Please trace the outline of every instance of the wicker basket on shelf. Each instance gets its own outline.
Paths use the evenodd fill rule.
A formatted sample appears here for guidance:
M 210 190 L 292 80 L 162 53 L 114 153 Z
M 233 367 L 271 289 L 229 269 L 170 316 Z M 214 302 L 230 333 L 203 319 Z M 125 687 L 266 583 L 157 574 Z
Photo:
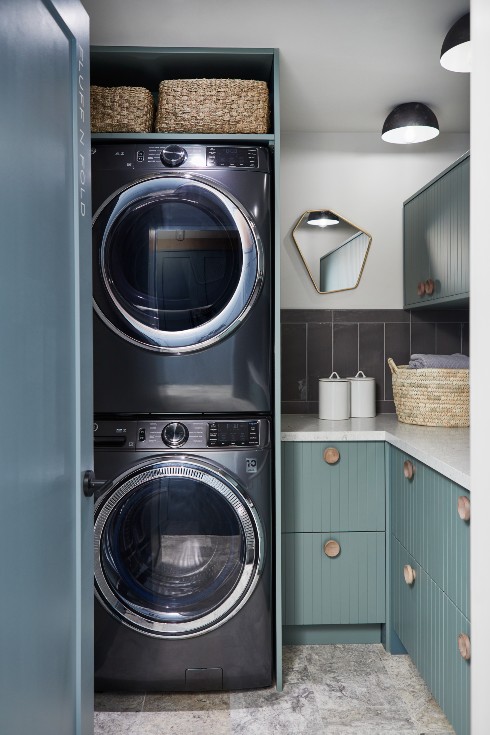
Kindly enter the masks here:
M 90 89 L 91 119 L 91 131 L 96 133 L 107 132 L 151 132 L 153 128 L 154 108 L 153 96 L 148 89 L 141 87 L 102 87 L 93 85 Z
M 419 369 L 413 369 L 406 365 L 397 366 L 391 357 L 387 359 L 392 374 L 393 392 L 396 411 L 399 421 L 405 423 L 429 426 L 450 427 L 469 427 L 469 369 L 437 369 L 433 368 Z
M 269 94 L 266 82 L 261 81 L 234 79 L 177 79 L 162 81 L 159 86 L 159 95 L 155 126 L 155 132 L 196 133 L 228 133 L 263 134 L 269 131 Z

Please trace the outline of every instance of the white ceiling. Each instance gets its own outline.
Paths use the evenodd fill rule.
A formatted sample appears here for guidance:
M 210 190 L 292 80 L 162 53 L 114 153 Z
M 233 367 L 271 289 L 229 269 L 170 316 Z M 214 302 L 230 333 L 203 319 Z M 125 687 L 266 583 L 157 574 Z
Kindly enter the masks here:
M 81 0 L 91 17 L 91 43 L 99 45 L 241 47 L 276 47 L 280 49 L 281 105 L 281 127 L 282 131 L 327 132 L 380 132 L 385 117 L 395 105 L 410 101 L 424 102 L 432 108 L 439 120 L 441 133 L 469 132 L 469 75 L 447 72 L 439 63 L 440 48 L 447 30 L 459 17 L 469 10 L 469 0 L 137 0 Z

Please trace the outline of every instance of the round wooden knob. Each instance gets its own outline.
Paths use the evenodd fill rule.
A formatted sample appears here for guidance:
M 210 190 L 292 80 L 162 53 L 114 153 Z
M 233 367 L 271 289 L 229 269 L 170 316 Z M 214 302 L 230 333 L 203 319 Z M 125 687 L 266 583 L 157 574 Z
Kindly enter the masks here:
M 435 283 L 433 279 L 430 278 L 426 280 L 425 285 L 425 292 L 427 295 L 431 295 L 434 293 L 435 287 Z
M 325 542 L 324 547 L 323 546 L 325 555 L 331 558 L 337 557 L 340 553 L 340 546 L 338 542 L 332 539 Z
M 458 635 L 458 647 L 461 657 L 466 660 L 469 660 L 471 656 L 471 644 L 469 636 L 466 634 L 462 633 Z
M 464 521 L 469 521 L 470 517 L 470 499 L 466 496 L 459 496 L 457 503 L 457 509 L 459 517 Z
M 415 473 L 415 467 L 411 461 L 407 460 L 404 462 L 403 469 L 404 477 L 409 480 L 412 479 Z
M 426 289 L 425 283 L 424 281 L 420 281 L 418 284 L 417 289 L 417 293 L 419 297 L 425 295 Z
M 408 565 L 404 565 L 403 572 L 405 581 L 407 585 L 411 585 L 415 582 L 416 576 L 416 571 L 411 566 L 407 564 Z
M 323 457 L 325 462 L 331 465 L 335 464 L 339 461 L 340 457 L 340 453 L 335 447 L 330 447 L 324 450 Z

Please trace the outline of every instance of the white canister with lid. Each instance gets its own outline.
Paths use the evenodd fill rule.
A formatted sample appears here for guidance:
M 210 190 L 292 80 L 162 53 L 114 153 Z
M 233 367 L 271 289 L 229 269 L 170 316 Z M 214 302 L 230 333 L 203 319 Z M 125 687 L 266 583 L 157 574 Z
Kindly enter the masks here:
M 358 418 L 376 417 L 376 398 L 375 379 L 366 376 L 362 371 L 358 371 L 355 377 L 347 378 L 350 384 L 351 416 Z
M 319 418 L 331 420 L 344 420 L 350 418 L 350 383 L 347 379 L 343 379 L 334 371 L 329 378 L 319 378 Z

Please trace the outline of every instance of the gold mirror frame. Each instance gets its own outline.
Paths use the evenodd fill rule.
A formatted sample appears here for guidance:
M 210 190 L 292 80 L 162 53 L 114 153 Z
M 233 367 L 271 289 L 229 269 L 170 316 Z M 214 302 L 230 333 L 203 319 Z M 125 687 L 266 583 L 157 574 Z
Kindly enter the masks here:
M 371 245 L 372 240 L 372 236 L 365 230 L 331 209 L 325 208 L 326 209 L 307 210 L 300 216 L 295 225 L 292 232 L 293 241 L 314 287 L 318 294 L 336 293 L 357 288 L 359 284 Z M 344 288 L 332 289 L 325 291 L 320 290 L 320 283 L 318 283 L 312 273 L 297 237 L 297 232 L 300 227 L 305 224 L 305 218 L 311 214 L 317 212 L 322 212 L 327 211 L 338 217 L 340 221 L 352 227 L 354 230 L 367 236 L 368 242 L 355 284 Z M 325 254 L 330 254 L 343 247 L 349 241 L 346 241 L 331 249 Z

